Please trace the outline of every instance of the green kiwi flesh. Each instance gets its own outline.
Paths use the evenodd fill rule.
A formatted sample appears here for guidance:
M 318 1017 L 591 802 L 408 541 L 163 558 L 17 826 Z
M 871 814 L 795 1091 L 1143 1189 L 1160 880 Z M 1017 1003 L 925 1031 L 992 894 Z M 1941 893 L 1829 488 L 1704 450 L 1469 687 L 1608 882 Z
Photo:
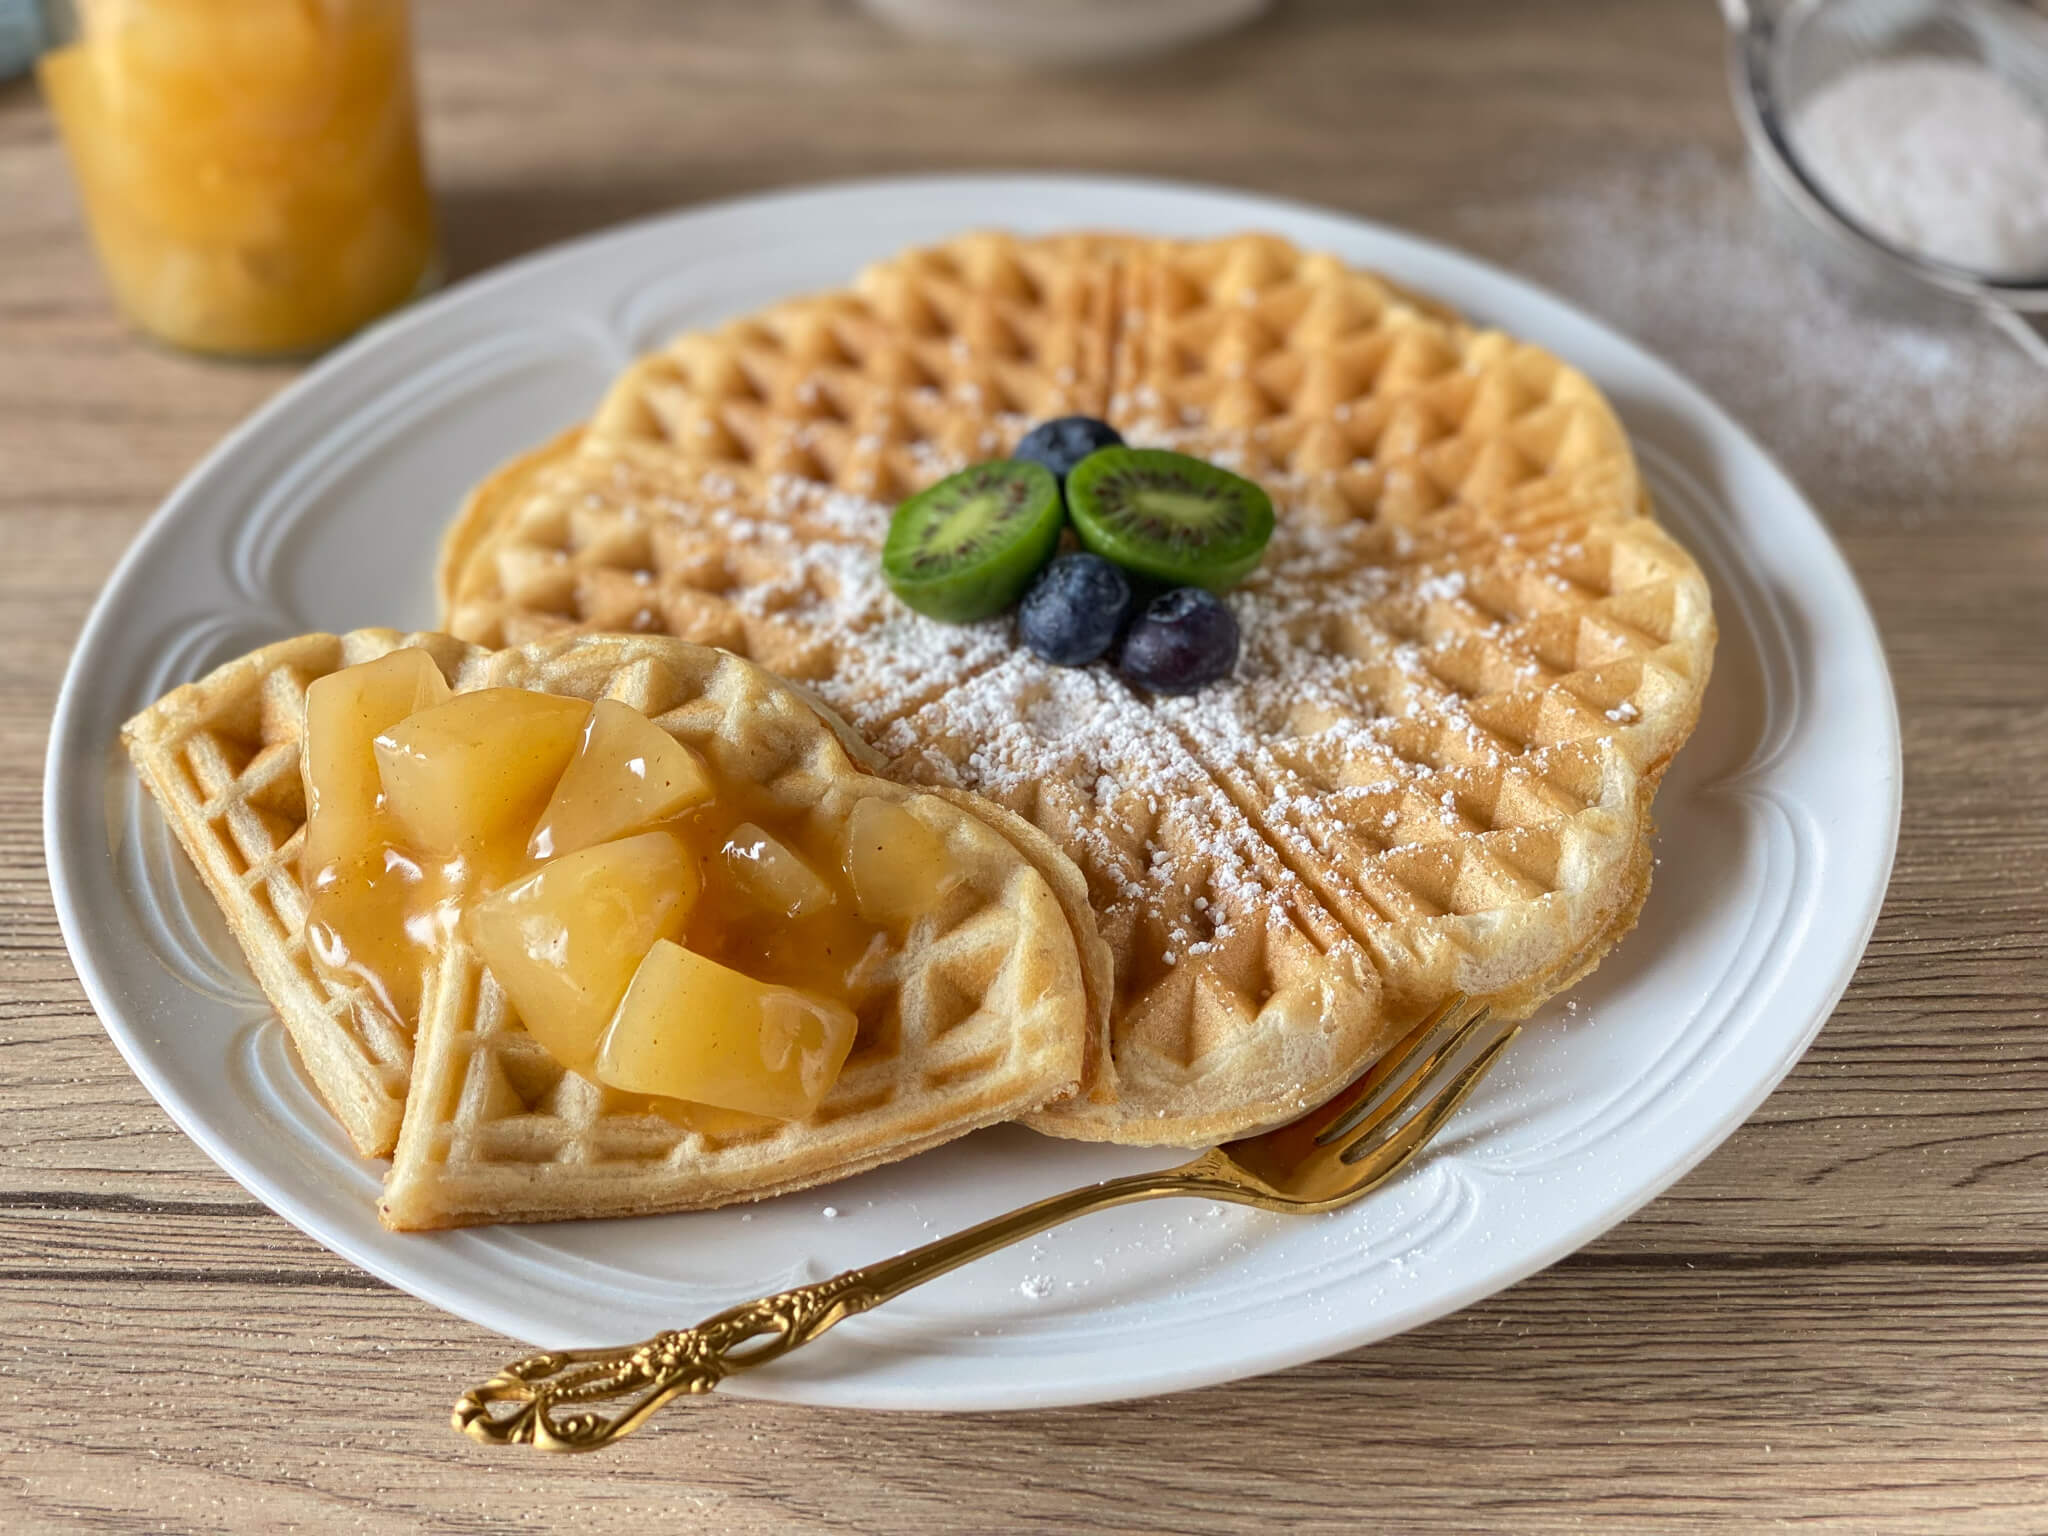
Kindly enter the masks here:
M 1161 581 L 1222 591 L 1255 569 L 1274 528 L 1271 498 L 1254 483 L 1206 461 L 1166 450 L 1110 446 L 1087 456 L 1068 474 L 1066 491 L 1069 513 L 1083 546 L 1106 559 Z
M 882 549 L 882 570 L 888 585 L 908 606 L 932 618 L 959 624 L 996 615 L 1014 602 L 1056 548 L 1064 521 L 1058 480 L 1044 466 L 1028 462 L 994 461 L 970 466 L 906 500 L 895 511 Z

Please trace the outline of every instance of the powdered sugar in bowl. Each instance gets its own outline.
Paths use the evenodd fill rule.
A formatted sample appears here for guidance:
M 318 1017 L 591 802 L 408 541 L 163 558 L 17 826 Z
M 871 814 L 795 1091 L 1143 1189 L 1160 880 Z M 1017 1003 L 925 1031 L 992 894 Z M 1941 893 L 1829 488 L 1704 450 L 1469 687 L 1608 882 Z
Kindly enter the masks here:
M 1978 309 L 2048 366 L 2048 18 L 2012 0 L 1722 0 L 1729 19 L 1731 85 L 1764 196 L 1811 254 L 1867 292 L 1916 310 L 1962 303 Z

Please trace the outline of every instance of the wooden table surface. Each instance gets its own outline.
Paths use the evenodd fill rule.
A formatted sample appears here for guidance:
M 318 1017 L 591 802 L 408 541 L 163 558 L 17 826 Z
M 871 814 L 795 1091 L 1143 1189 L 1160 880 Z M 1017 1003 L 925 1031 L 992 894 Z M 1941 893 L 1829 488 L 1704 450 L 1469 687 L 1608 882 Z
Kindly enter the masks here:
M 1587 187 L 1659 188 L 1664 225 L 1743 199 L 1713 7 L 1697 0 L 1287 2 L 1261 29 L 1148 66 L 1056 79 L 899 41 L 842 0 L 422 0 L 421 63 L 434 174 L 457 276 L 621 218 L 751 189 L 846 175 L 951 167 L 1105 168 L 1209 180 L 1307 198 L 1459 240 L 1631 323 L 1718 389 L 1799 470 L 1858 573 L 1885 633 L 1904 721 L 1908 799 L 1895 879 L 1867 959 L 1817 1046 L 1751 1122 L 1659 1202 L 1580 1253 L 1470 1310 L 1379 1346 L 1271 1377 L 1160 1400 L 1020 1416 L 881 1417 L 722 1400 L 690 1406 L 600 1461 L 487 1452 L 448 1433 L 445 1403 L 508 1346 L 353 1270 L 254 1203 L 181 1135 L 125 1068 L 81 994 L 59 936 L 43 869 L 38 780 L 54 690 L 89 602 L 137 527 L 185 470 L 292 372 L 201 363 L 138 346 L 108 312 L 46 114 L 30 85 L 0 86 L 0 1410 L 0 1523 L 11 1529 L 642 1529 L 650 1517 L 699 1518 L 718 1531 L 1580 1530 L 2048 1531 L 2042 1373 L 2048 1354 L 2048 1029 L 2042 1025 L 2048 758 L 2048 431 L 2011 405 L 2042 381 L 2017 374 L 1989 450 L 1900 453 L 1829 437 L 1745 387 L 1799 360 L 1730 358 L 1711 336 L 1759 302 L 1706 270 L 1684 303 L 1645 302 L 1556 236 L 1606 206 Z M 1748 224 L 1713 236 L 1755 267 Z M 1852 358 L 1816 387 L 1859 388 Z

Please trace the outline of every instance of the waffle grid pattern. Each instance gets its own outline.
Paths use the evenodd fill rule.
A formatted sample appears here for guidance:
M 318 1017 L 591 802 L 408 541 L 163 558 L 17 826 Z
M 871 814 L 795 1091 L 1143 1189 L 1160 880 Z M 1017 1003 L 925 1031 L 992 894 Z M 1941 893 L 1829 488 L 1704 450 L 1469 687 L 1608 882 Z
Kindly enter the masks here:
M 412 1064 L 412 1029 L 386 1012 L 367 986 L 341 984 L 316 970 L 305 942 L 306 901 L 298 865 L 306 808 L 300 761 L 305 691 L 320 675 L 379 656 L 399 644 L 421 646 L 450 676 L 471 649 L 446 637 L 363 631 L 343 637 L 315 635 L 281 643 L 178 689 L 129 722 L 122 734 L 139 771 L 226 917 L 302 1059 L 358 1150 L 371 1157 L 389 1154 L 397 1140 Z
M 802 484 L 743 454 L 707 473 L 615 405 L 639 387 L 629 375 L 606 407 L 618 433 L 555 458 L 548 483 L 511 506 L 449 592 L 455 631 L 493 642 L 575 627 L 668 628 L 735 649 L 807 681 L 877 744 L 897 777 L 982 791 L 1043 829 L 1079 861 L 1117 964 L 1116 1062 L 1122 1105 L 1064 1105 L 1036 1123 L 1075 1135 L 1192 1143 L 1275 1121 L 1340 1084 L 1396 1029 L 1459 986 L 1518 1014 L 1577 977 L 1630 924 L 1647 888 L 1648 806 L 1658 775 L 1695 723 L 1715 637 L 1708 594 L 1693 561 L 1650 520 L 1626 435 L 1592 384 L 1541 350 L 1463 325 L 1386 283 L 1265 236 L 1206 242 L 1127 241 L 1089 253 L 1112 268 L 1107 414 L 1133 437 L 1227 461 L 1265 481 L 1283 508 L 1281 533 L 1238 599 L 1248 644 L 1238 681 L 1193 703 L 1146 703 L 1096 674 L 1053 676 L 977 626 L 937 640 L 899 617 L 861 571 L 887 512 L 832 493 L 866 483 L 823 473 Z M 925 479 L 971 455 L 920 452 Z M 913 252 L 895 270 L 914 274 L 933 257 Z
M 907 255 L 864 271 L 850 290 L 785 302 L 707 333 L 686 334 L 631 366 L 601 403 L 587 433 L 593 447 L 657 440 L 694 467 L 791 476 L 894 502 L 957 463 L 998 454 L 1032 421 L 1069 413 L 1099 414 L 1105 409 L 1120 238 L 1080 235 L 1028 241 L 990 232 Z

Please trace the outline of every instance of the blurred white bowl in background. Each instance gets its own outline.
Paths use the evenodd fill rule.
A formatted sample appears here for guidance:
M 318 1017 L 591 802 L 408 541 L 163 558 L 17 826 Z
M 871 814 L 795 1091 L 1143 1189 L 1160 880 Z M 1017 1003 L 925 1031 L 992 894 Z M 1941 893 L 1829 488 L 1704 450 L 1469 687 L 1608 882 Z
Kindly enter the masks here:
M 1029 4 L 1013 0 L 862 0 L 868 9 L 906 32 L 982 50 L 1048 63 L 1076 63 L 1126 57 L 1167 48 L 1242 25 L 1266 10 L 1271 0 L 1035 0 Z

